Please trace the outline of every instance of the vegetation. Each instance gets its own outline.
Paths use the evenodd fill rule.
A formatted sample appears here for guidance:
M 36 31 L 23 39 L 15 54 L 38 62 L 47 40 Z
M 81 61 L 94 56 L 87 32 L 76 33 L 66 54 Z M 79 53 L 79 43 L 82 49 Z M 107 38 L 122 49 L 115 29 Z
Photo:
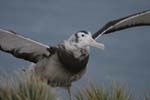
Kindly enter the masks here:
M 13 75 L 13 77 L 6 77 L 6 75 L 3 75 L 1 79 L 0 77 L 0 100 L 57 100 L 58 98 L 52 90 L 51 87 L 46 84 L 33 76 L 32 77 L 28 77 L 28 75 L 24 74 L 20 74 L 18 75 Z M 81 89 L 77 91 L 73 94 L 73 100 L 137 100 L 131 94 L 127 94 L 123 86 L 120 86 L 116 83 L 114 83 L 111 89 L 107 89 L 103 87 L 98 86 L 94 84 L 90 84 L 82 89 Z M 146 97 L 142 100 L 150 100 L 150 95 L 146 95 Z M 64 100 L 66 99 L 59 99 L 59 100 Z
M 132 96 L 128 94 L 128 96 L 125 92 L 125 89 L 123 87 L 119 87 L 116 83 L 114 83 L 112 89 L 107 90 L 103 87 L 98 86 L 91 84 L 83 89 L 83 90 L 78 92 L 76 96 L 75 96 L 77 100 L 133 100 L 133 97 Z
M 4 75 L 5 79 L 3 77 L 0 83 L 0 100 L 55 100 L 55 96 L 54 95 L 51 91 L 51 88 L 46 84 L 33 76 L 34 77 L 27 77 L 27 75 L 25 74 L 21 74 L 17 75 L 12 76 L 14 77 L 9 78 L 5 76 Z

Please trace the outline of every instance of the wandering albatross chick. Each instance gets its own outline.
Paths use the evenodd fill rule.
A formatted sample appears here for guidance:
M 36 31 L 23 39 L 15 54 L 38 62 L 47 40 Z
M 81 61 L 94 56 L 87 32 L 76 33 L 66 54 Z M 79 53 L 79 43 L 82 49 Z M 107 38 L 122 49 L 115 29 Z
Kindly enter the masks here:
M 43 80 L 47 80 L 45 81 L 50 85 L 54 87 L 64 87 L 68 88 L 69 95 L 71 100 L 71 95 L 70 90 L 71 84 L 72 82 L 80 79 L 86 71 L 89 58 L 89 51 L 90 47 L 94 47 L 102 49 L 104 49 L 104 45 L 95 41 L 97 38 L 105 34 L 107 34 L 120 30 L 133 27 L 140 26 L 146 26 L 150 25 L 150 12 L 149 10 L 141 12 L 123 18 L 108 22 L 107 24 L 95 33 L 92 36 L 91 33 L 87 31 L 81 31 L 77 32 L 74 34 L 67 40 L 57 45 L 58 46 L 51 47 L 38 42 L 22 36 L 16 33 L 16 32 L 0 29 L 0 50 L 4 51 L 5 52 L 10 53 L 14 56 L 34 63 L 34 70 L 33 68 L 34 73 L 38 76 Z

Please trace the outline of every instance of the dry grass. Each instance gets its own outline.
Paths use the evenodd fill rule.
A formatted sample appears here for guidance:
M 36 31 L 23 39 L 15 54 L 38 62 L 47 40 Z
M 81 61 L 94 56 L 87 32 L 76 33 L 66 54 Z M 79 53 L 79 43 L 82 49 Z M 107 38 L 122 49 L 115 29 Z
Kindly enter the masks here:
M 52 89 L 46 84 L 42 82 L 38 79 L 34 77 L 28 77 L 28 75 L 19 73 L 19 74 L 11 76 L 13 77 L 8 77 L 5 75 L 1 75 L 0 82 L 0 100 L 56 100 L 57 96 L 51 91 Z M 111 89 L 107 89 L 98 85 L 92 84 L 90 84 L 82 89 L 81 89 L 74 93 L 73 97 L 75 98 L 72 100 L 136 100 L 132 95 L 127 93 L 123 86 L 120 86 L 116 83 L 114 83 Z M 148 95 L 142 100 L 150 100 L 150 95 Z M 67 98 L 69 97 L 64 97 Z
M 115 82 L 112 87 L 112 89 L 108 89 L 110 90 L 104 88 L 104 87 L 97 86 L 93 84 L 91 84 L 83 89 L 84 90 L 79 90 L 75 96 L 76 100 L 133 100 L 133 98 L 130 94 L 126 94 L 125 90 L 122 85 L 120 88 Z
M 51 88 L 44 83 L 42 82 L 38 79 L 34 77 L 35 76 L 29 78 L 26 74 L 20 74 L 18 75 L 19 74 L 12 76 L 14 77 L 9 78 L 5 76 L 4 75 L 5 79 L 3 78 L 1 79 L 0 86 L 0 100 L 54 100 L 55 97 L 53 93 L 51 92 Z

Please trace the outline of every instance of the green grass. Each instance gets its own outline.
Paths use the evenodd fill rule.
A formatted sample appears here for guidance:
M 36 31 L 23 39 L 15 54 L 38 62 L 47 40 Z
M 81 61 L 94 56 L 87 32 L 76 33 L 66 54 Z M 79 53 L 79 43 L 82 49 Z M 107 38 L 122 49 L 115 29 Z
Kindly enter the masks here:
M 11 76 L 1 75 L 0 82 L 0 100 L 58 100 L 55 98 L 58 98 L 54 92 L 52 91 L 51 87 L 46 84 L 33 76 L 34 77 L 28 77 L 28 75 L 19 73 L 19 74 L 15 75 L 17 74 Z M 73 95 L 74 100 L 138 100 L 132 96 L 132 94 L 127 93 L 124 87 L 117 84 L 117 82 L 114 82 L 111 89 L 107 89 L 98 85 L 91 83 L 83 88 L 75 92 L 74 90 Z M 143 97 L 143 100 L 150 100 L 150 95 L 146 95 L 144 99 Z M 64 97 L 67 98 L 69 97 Z M 64 98 L 63 100 L 65 100 Z

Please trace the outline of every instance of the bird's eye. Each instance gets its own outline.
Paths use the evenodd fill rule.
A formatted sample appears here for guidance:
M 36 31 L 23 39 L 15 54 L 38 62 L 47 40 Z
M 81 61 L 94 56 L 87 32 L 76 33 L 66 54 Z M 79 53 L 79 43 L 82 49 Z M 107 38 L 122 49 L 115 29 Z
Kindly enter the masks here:
M 84 37 L 86 35 L 83 34 L 80 36 Z

